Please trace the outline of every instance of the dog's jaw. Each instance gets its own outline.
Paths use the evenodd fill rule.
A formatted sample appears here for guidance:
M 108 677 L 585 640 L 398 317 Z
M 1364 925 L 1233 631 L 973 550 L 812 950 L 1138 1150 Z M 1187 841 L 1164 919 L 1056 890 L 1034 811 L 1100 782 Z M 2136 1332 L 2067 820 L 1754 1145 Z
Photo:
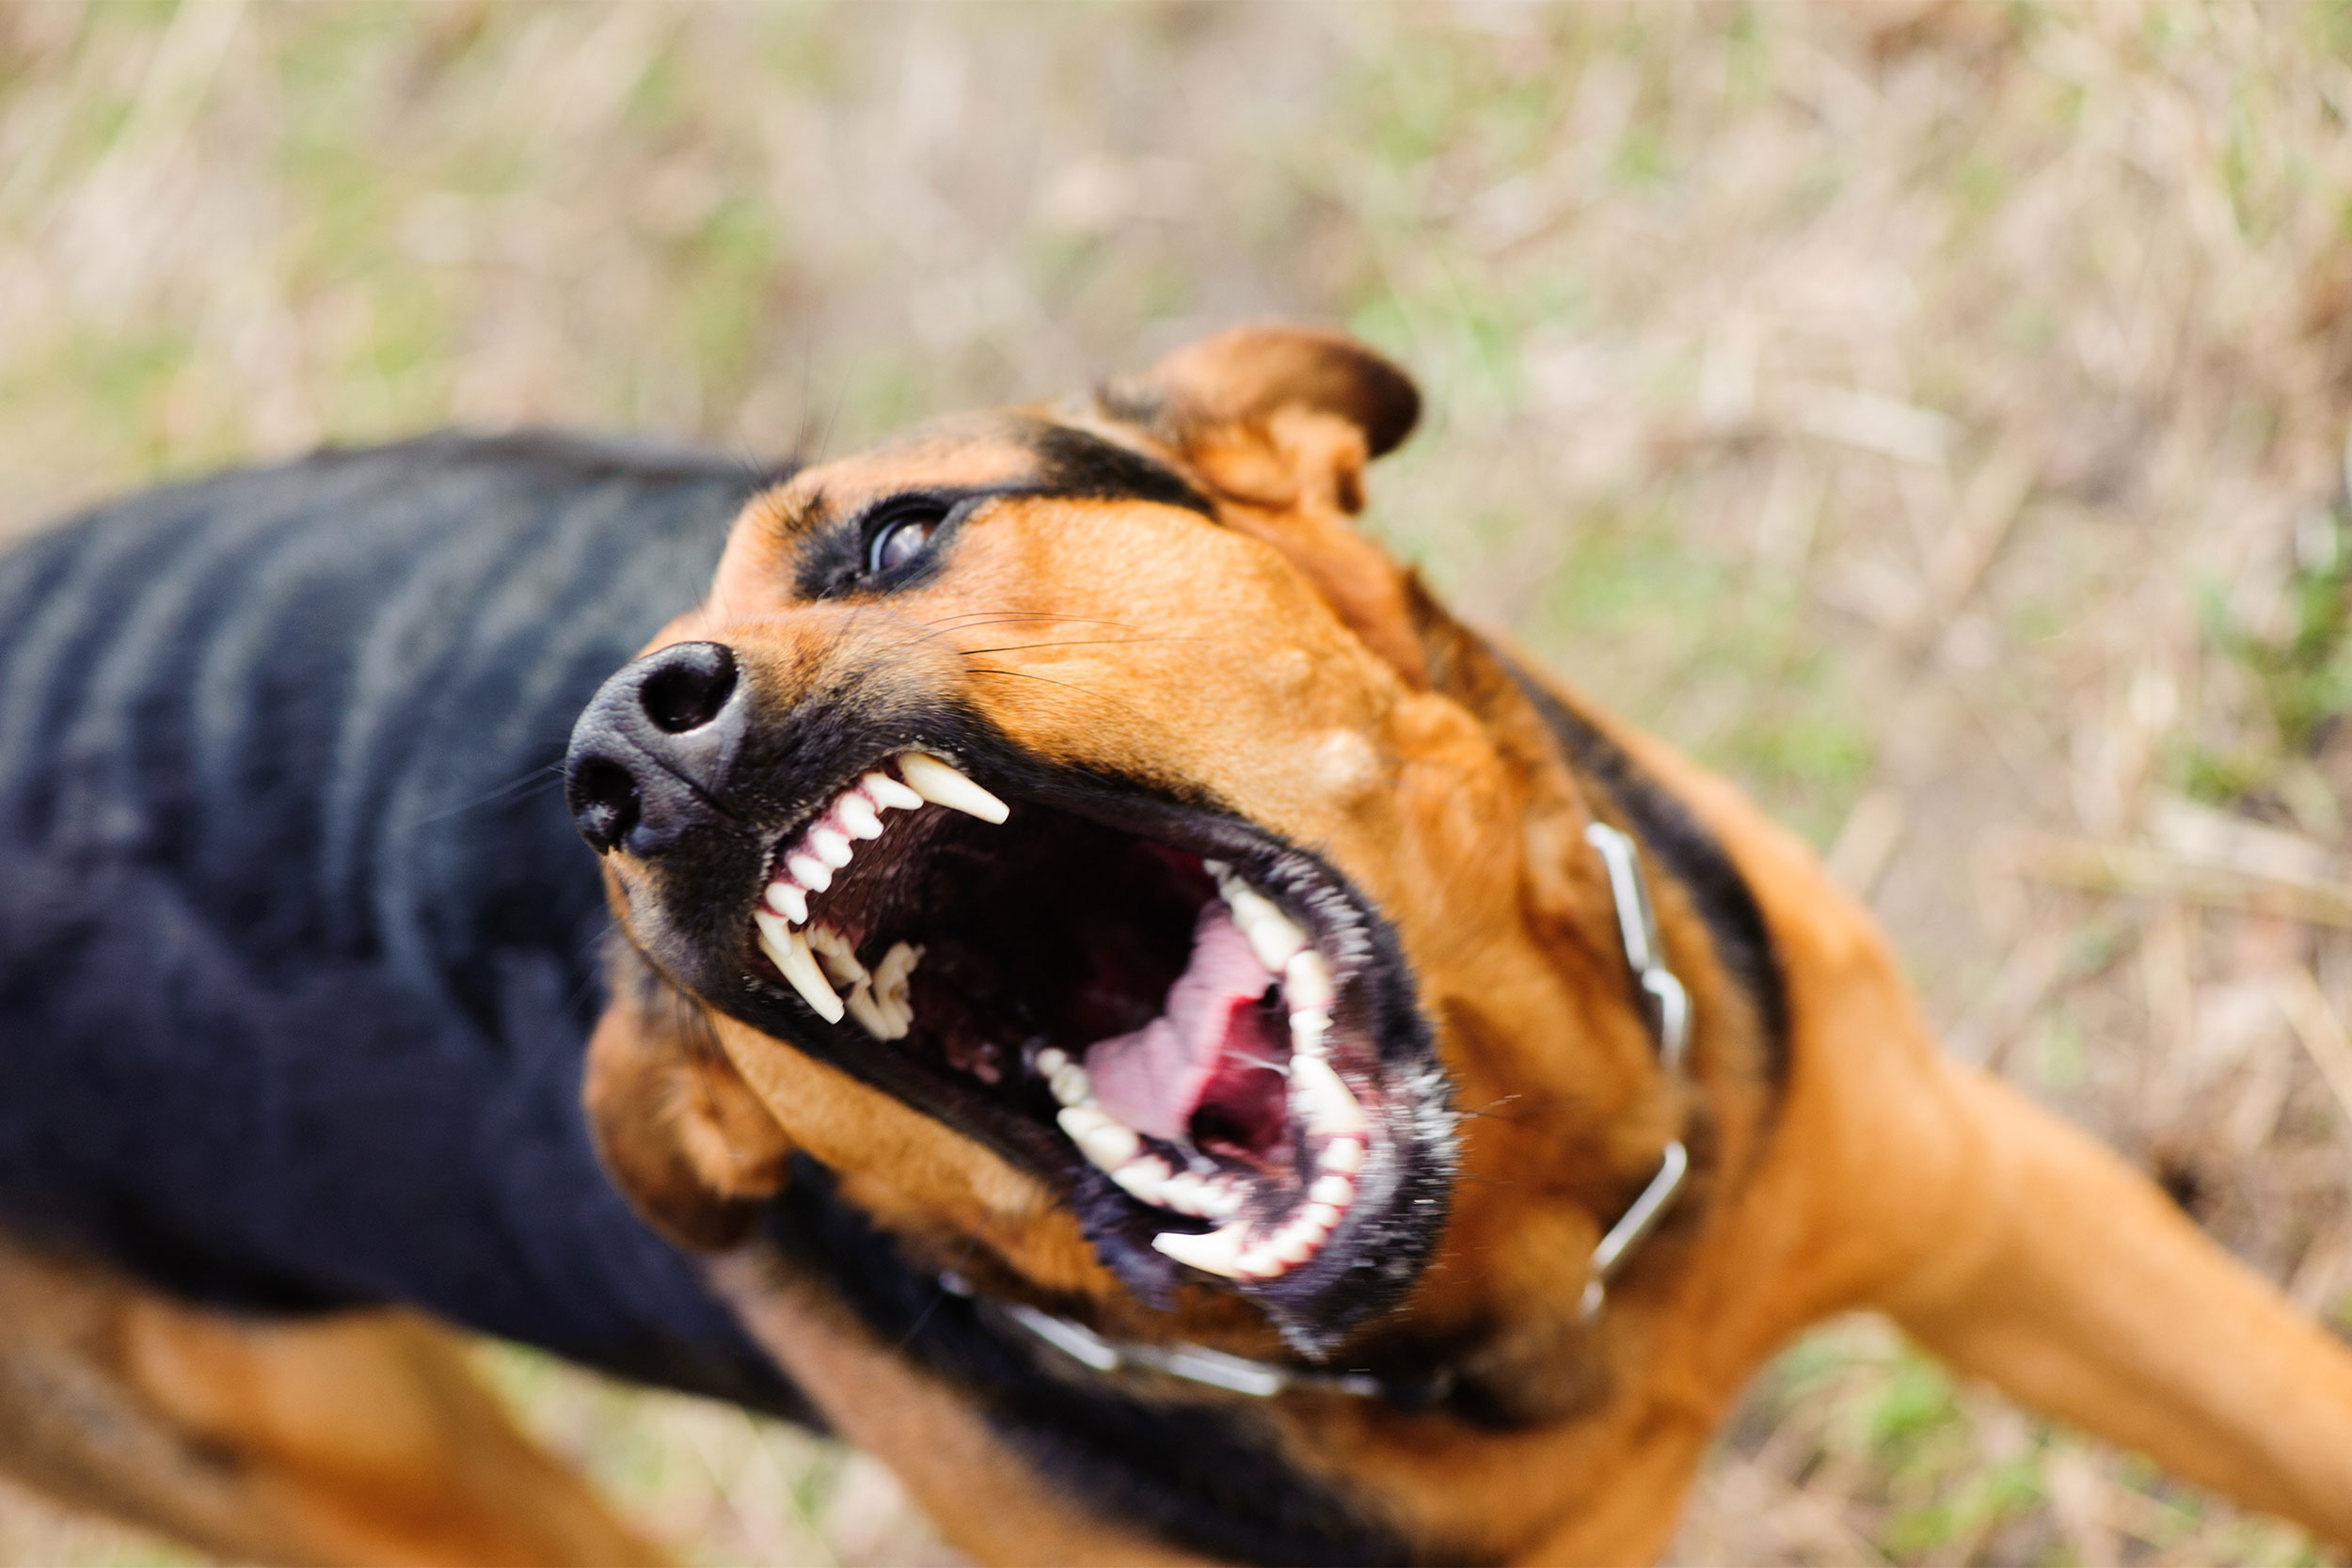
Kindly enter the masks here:
M 1439 1230 L 1453 1123 L 1407 972 L 1383 921 L 1338 872 L 1229 812 L 1071 773 L 968 735 L 960 743 L 848 760 L 773 833 L 746 894 L 739 985 L 727 986 L 714 960 L 696 988 L 756 1028 L 912 1101 L 1047 1185 L 1082 1222 L 1107 1269 L 1149 1299 L 1167 1304 L 1182 1278 L 1245 1291 L 1272 1310 L 1297 1344 L 1326 1347 L 1406 1285 Z
M 705 639 L 733 649 L 753 717 L 732 763 L 741 780 L 697 864 L 621 865 L 634 938 L 665 974 L 746 1028 L 721 1031 L 747 1079 L 776 1081 L 744 1056 L 797 1051 L 930 1120 L 943 1135 L 897 1170 L 788 1096 L 767 1096 L 786 1132 L 844 1175 L 844 1191 L 901 1194 L 909 1228 L 936 1234 L 946 1212 L 974 1213 L 927 1252 L 986 1245 L 1010 1287 L 1101 1315 L 1146 1304 L 1232 1325 L 1235 1296 L 1260 1306 L 1295 1348 L 1325 1354 L 1403 1300 L 1445 1234 L 1455 1186 L 1454 1073 L 1440 1068 L 1432 1020 L 1554 1002 L 1549 955 L 1517 919 L 1522 863 L 1516 781 L 1475 719 L 1357 624 L 1406 592 L 1353 594 L 1347 620 L 1262 506 L 1244 528 L 1215 509 L 1148 496 L 1087 499 L 1032 493 L 1017 451 L 1034 424 L 969 422 L 808 474 L 746 513 L 706 607 L 670 628 L 660 644 Z M 810 562 L 882 561 L 827 539 L 928 503 L 920 575 L 834 603 L 809 594 Z M 1483 1100 L 1509 1094 L 1516 1062 L 1454 1060 Z M 1115 963 L 1085 958 L 1103 929 L 1125 945 Z M 1069 1266 L 1078 1237 L 1093 1273 Z

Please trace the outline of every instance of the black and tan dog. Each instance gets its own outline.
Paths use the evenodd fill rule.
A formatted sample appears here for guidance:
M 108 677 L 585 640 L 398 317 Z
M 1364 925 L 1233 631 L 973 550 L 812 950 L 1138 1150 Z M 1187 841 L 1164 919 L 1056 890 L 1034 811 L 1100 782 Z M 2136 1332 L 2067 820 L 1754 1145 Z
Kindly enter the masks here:
M 1957 1366 L 2232 1495 L 2352 1542 L 2352 1356 L 2217 1250 L 2117 1160 L 1992 1082 L 1939 1060 L 1867 917 L 1728 788 L 1460 626 L 1352 529 L 1365 465 L 1410 430 L 1418 398 L 1397 371 L 1341 338 L 1276 328 L 1216 337 L 1090 398 L 930 426 L 881 451 L 786 477 L 677 457 L 541 443 L 437 441 L 217 480 L 102 511 L 0 568 L 0 1461 L 50 1489 L 234 1552 L 298 1558 L 621 1560 L 645 1551 L 515 1434 L 423 1320 L 361 1308 L 398 1302 L 626 1373 L 818 1420 L 889 1462 L 954 1541 L 990 1560 L 1638 1560 L 1661 1550 L 1710 1433 L 1758 1362 L 1823 1313 L 1875 1306 Z M 555 760 L 616 925 L 579 1094 L 604 909 L 548 787 Z

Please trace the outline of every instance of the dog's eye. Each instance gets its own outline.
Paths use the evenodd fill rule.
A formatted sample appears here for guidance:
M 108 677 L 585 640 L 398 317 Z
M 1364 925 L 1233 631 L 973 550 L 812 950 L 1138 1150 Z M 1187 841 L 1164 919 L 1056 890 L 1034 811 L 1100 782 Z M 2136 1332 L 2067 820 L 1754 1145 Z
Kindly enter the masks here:
M 920 554 L 946 518 L 949 508 L 943 502 L 922 499 L 912 499 L 893 508 L 871 531 L 866 566 L 869 575 L 882 574 Z

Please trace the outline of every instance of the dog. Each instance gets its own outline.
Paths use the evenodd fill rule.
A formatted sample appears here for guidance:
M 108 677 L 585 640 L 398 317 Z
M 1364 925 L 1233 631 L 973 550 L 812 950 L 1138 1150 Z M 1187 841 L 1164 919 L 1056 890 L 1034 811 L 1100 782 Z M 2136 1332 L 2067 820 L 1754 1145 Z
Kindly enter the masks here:
M 1278 325 L 1229 331 L 1073 399 L 930 424 L 869 452 L 793 472 L 541 437 L 432 440 L 206 481 L 104 508 L 0 565 L 0 1465 L 50 1491 L 228 1552 L 308 1560 L 646 1561 L 656 1554 L 528 1443 L 465 1373 L 443 1321 L 821 1426 L 883 1459 L 954 1544 L 988 1561 L 1644 1561 L 1663 1550 L 1704 1449 L 1752 1371 L 1809 1322 L 1875 1307 L 1951 1365 L 2210 1487 L 2352 1544 L 2352 1357 L 2109 1153 L 1993 1079 L 1941 1058 L 1869 917 L 1736 791 L 1458 621 L 1356 529 L 1367 466 L 1411 432 L 1421 399 L 1402 371 L 1342 335 Z

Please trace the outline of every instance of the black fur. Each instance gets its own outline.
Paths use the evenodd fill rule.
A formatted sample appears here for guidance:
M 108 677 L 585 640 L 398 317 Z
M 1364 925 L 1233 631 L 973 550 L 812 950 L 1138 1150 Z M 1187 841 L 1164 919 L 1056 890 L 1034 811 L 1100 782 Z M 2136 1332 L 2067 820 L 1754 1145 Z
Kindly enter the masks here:
M 1215 506 L 1175 470 L 1152 458 L 1097 436 L 1067 426 L 1040 420 L 1025 422 L 1018 438 L 1040 459 L 1038 493 L 1089 499 L 1142 500 L 1191 510 L 1214 519 Z
M 167 488 L 102 508 L 0 558 L 0 1225 L 107 1260 L 183 1297 L 241 1308 L 285 1310 L 397 1300 L 611 1370 L 797 1415 L 805 1409 L 676 1254 L 636 1220 L 596 1166 L 577 1101 L 584 1033 L 600 1003 L 595 958 L 606 923 L 595 867 L 563 811 L 557 768 L 574 715 L 600 680 L 704 590 L 732 514 L 766 476 L 706 456 L 536 437 L 439 438 Z
M 973 1303 L 906 1265 L 889 1241 L 836 1199 L 823 1168 L 798 1158 L 771 1233 L 787 1258 L 830 1281 L 872 1330 L 977 1400 L 993 1423 L 1045 1478 L 1108 1515 L 1142 1526 L 1179 1546 L 1223 1560 L 1285 1564 L 1378 1564 L 1410 1560 L 1405 1543 L 1363 1502 L 1340 1497 L 1285 1463 L 1271 1428 L 1250 1406 L 1215 1394 L 1196 1401 L 1152 1398 L 1126 1391 L 1021 1334 L 993 1328 Z
M 1721 847 L 1677 800 L 1641 771 L 1612 740 L 1509 660 L 1497 656 L 1581 775 L 1599 784 L 1626 816 L 1641 844 L 1688 893 L 1730 975 L 1753 999 L 1761 1023 L 1768 1078 L 1777 1086 L 1785 1081 L 1788 1064 L 1788 1009 L 1779 959 L 1751 889 Z

